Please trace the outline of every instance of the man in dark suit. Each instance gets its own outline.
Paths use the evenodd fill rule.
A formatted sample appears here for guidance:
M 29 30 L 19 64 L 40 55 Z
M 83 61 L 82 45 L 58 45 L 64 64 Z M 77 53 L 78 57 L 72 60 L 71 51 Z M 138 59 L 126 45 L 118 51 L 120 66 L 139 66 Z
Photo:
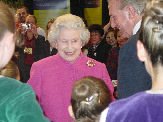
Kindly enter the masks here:
M 140 27 L 145 5 L 147 1 L 148 0 L 133 0 L 129 2 L 126 0 L 115 0 L 110 0 L 108 5 L 110 18 L 111 20 L 111 24 L 112 28 L 116 27 L 120 30 L 121 34 L 124 38 L 129 38 L 129 40 L 121 47 L 119 55 L 118 68 L 118 88 L 117 86 L 118 93 L 118 97 L 119 99 L 127 97 L 139 92 L 147 90 L 151 88 L 151 79 L 145 68 L 144 64 L 138 60 L 137 53 L 136 42 L 137 44 L 137 31 L 138 31 Z

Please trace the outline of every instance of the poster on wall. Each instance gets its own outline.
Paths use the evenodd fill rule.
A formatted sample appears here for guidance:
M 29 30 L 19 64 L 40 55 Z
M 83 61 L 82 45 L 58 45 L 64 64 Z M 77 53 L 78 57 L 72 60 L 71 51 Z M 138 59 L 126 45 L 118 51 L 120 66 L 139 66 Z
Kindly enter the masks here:
M 36 16 L 37 20 L 37 25 L 42 28 L 46 31 L 46 26 L 49 19 L 55 18 L 61 15 L 65 14 L 70 13 L 70 0 L 33 0 L 33 5 L 34 15 Z
M 85 0 L 85 4 L 84 13 L 85 18 L 87 21 L 88 26 L 92 24 L 98 24 L 102 25 L 102 0 Z

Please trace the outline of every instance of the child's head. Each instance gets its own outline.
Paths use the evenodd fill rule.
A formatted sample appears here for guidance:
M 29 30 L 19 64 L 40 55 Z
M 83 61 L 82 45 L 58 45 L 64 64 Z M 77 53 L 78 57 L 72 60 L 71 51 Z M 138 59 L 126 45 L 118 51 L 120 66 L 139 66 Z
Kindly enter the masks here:
M 116 41 L 117 34 L 116 30 L 111 29 L 111 31 L 110 29 L 107 33 L 106 31 L 106 41 L 108 44 L 112 46 L 112 48 L 117 47 L 117 39 Z
M 76 121 L 85 122 L 93 122 L 98 121 L 99 117 L 99 116 L 104 109 L 108 106 L 111 101 L 110 94 L 110 92 L 107 86 L 103 81 L 103 80 L 93 77 L 89 76 L 87 77 L 85 77 L 80 80 L 76 81 L 73 86 L 72 90 L 72 94 L 71 103 L 73 111 L 75 118 Z

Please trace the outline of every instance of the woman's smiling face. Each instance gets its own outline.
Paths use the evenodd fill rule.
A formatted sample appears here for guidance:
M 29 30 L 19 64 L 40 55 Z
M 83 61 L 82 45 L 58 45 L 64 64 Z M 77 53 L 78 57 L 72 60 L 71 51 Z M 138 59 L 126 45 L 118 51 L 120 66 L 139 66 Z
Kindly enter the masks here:
M 117 40 L 115 39 L 114 32 L 110 31 L 112 32 L 108 32 L 106 36 L 106 39 L 107 43 L 113 47 L 113 46 L 117 45 Z
M 70 62 L 73 63 L 74 63 L 74 62 L 79 56 L 81 51 L 82 43 L 79 33 L 79 31 L 75 29 L 63 29 L 65 30 L 61 30 L 59 33 L 58 39 L 56 43 L 56 46 L 58 50 L 59 55 L 65 60 Z

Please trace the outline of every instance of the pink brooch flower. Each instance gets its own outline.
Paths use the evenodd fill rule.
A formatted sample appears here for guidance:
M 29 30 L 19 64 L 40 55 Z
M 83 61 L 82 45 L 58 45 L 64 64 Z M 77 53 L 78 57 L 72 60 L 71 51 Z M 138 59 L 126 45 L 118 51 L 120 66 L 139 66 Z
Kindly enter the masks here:
M 88 66 L 91 67 L 95 65 L 95 62 L 91 60 L 88 60 L 87 63 Z

